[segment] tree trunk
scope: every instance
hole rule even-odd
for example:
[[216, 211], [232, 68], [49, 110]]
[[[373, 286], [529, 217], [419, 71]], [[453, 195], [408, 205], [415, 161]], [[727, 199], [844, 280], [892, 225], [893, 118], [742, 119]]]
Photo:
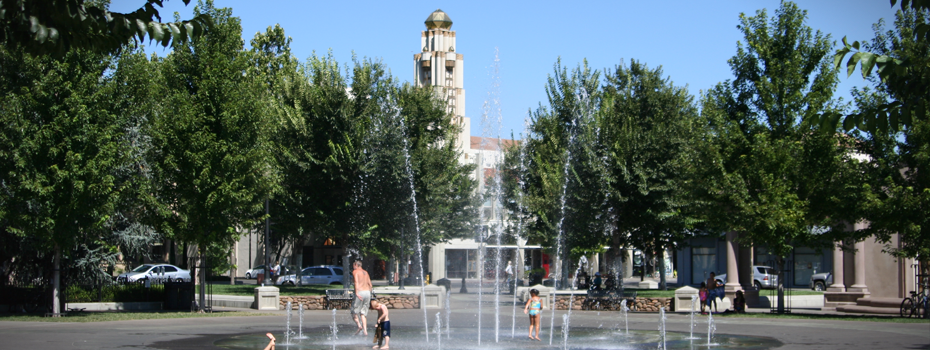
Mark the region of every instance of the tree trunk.
[[657, 268], [659, 272], [660, 279], [658, 289], [665, 291], [669, 289], [667, 289], [666, 272], [664, 255], [664, 249], [659, 248], [658, 252], [657, 263]]
[[236, 285], [236, 280], [238, 260], [238, 240], [233, 245], [232, 251], [230, 255], [230, 285]]
[[780, 257], [776, 259], [776, 263], [778, 266], [778, 272], [777, 295], [777, 314], [785, 314], [785, 306], [784, 283], [784, 258]]
[[53, 272], [53, 279], [52, 302], [52, 311], [53, 317], [59, 317], [61, 308], [60, 301], [61, 296], [60, 289], [60, 271], [61, 251], [60, 247], [56, 245], [55, 250]]
[[205, 308], [205, 290], [206, 278], [205, 280], [206, 272], [206, 267], [203, 250], [202, 246], [198, 245], [199, 258], [199, 262], [201, 265], [200, 277], [199, 275], [200, 282], [199, 295], [198, 312], [204, 312]]

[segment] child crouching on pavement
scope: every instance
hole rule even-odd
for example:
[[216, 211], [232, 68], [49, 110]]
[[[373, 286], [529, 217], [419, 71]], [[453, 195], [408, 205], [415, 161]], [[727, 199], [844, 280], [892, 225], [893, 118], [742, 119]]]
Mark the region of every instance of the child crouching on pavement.
[[[374, 349], [389, 349], [390, 329], [389, 312], [387, 306], [375, 300], [371, 300], [370, 309], [378, 311], [378, 315], [377, 324], [380, 329], [380, 334], [376, 334], [376, 336], [380, 336], [378, 340], [378, 345], [371, 347]], [[382, 347], [382, 340], [384, 345]]]

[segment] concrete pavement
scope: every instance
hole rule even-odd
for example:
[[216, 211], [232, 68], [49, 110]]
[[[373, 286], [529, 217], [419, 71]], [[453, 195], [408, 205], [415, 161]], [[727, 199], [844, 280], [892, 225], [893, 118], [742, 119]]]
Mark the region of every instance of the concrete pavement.
[[[87, 323], [51, 322], [20, 322], [0, 321], [0, 349], [126, 349], [220, 349], [213, 342], [236, 335], [249, 334], [260, 335], [266, 332], [283, 333], [286, 312], [278, 311], [272, 316], [230, 317], [152, 320]], [[930, 323], [901, 324], [897, 323], [801, 319], [747, 318], [727, 316], [715, 318], [717, 333], [774, 338], [783, 344], [780, 349], [930, 349]], [[394, 329], [393, 348], [401, 349], [405, 341], [415, 341], [423, 337], [424, 315], [423, 310], [391, 310], [391, 318]], [[522, 312], [522, 305], [517, 305], [514, 318], [512, 296], [502, 295], [500, 324], [502, 337], [512, 344], [521, 344], [527, 331], [527, 321]], [[457, 294], [457, 288], [453, 288], [450, 317], [453, 328], [476, 328], [478, 323], [478, 303], [476, 294]], [[573, 311], [571, 320], [572, 330], [616, 328], [620, 321], [617, 312]], [[341, 310], [337, 312], [340, 339], [348, 339], [348, 348], [370, 348], [370, 338], [355, 338], [351, 336], [354, 326], [347, 311]], [[305, 311], [304, 328], [307, 333], [320, 334], [328, 332], [332, 319], [331, 311]], [[481, 307], [481, 324], [488, 339], [493, 339], [494, 313], [494, 295], [484, 295]], [[629, 326], [631, 330], [657, 330], [658, 313], [630, 313]], [[667, 331], [688, 332], [690, 328], [689, 315], [668, 314]], [[548, 338], [551, 311], [545, 310], [543, 316], [541, 338]], [[564, 311], [557, 311], [555, 326], [558, 333]], [[426, 310], [431, 328], [437, 310]], [[247, 311], [247, 309], [217, 308], [217, 312], [230, 311]], [[510, 339], [512, 323], [515, 319], [516, 339]], [[539, 343], [526, 343], [533, 348], [546, 348]], [[705, 326], [702, 319], [698, 325], [699, 329]]]

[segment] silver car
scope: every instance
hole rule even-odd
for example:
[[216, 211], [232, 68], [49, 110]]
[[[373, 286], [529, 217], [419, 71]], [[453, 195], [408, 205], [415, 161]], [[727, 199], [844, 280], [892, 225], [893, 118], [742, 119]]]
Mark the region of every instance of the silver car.
[[[312, 284], [324, 284], [341, 285], [343, 278], [343, 270], [341, 266], [329, 265], [323, 265], [319, 266], [316, 266], [304, 268], [301, 272], [301, 279], [300, 283], [305, 285]], [[297, 283], [296, 277], [293, 273], [289, 275], [284, 275], [279, 277], [275, 283], [277, 285], [296, 285]]]
[[[767, 266], [752, 266], [753, 272], [753, 284], [756, 288], [761, 289], [765, 288], [769, 289], [776, 288], [778, 283], [778, 276], [776, 270]], [[725, 273], [715, 277], [719, 284], [725, 284], [727, 279]]]
[[153, 283], [162, 283], [167, 281], [180, 282], [187, 282], [191, 281], [190, 271], [182, 269], [176, 266], [168, 264], [143, 264], [130, 271], [118, 275], [116, 279], [118, 283], [135, 283], [133, 282], [143, 283], [147, 280]]
[[833, 277], [831, 272], [825, 272], [821, 273], [813, 274], [810, 279], [810, 289], [817, 291], [825, 291], [827, 287], [833, 283]]

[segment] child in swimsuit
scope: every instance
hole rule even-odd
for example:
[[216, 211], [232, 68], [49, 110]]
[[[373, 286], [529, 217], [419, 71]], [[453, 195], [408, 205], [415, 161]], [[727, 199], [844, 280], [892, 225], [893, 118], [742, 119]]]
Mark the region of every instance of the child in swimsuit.
[[[541, 299], [539, 296], [539, 291], [531, 288], [530, 293], [531, 296], [527, 302], [524, 311], [524, 313], [529, 315], [530, 324], [529, 333], [529, 338], [539, 341], [539, 332], [542, 306], [541, 303]], [[536, 330], [535, 338], [533, 332], [534, 326]]]

